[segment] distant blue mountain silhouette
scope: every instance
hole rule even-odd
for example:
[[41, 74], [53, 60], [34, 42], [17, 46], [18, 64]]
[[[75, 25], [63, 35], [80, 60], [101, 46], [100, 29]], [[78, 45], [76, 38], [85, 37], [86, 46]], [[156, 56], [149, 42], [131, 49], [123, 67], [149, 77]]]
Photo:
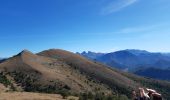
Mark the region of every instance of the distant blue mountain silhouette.
[[[79, 54], [89, 59], [97, 61], [105, 64], [109, 66], [123, 70], [125, 70], [125, 69], [131, 72], [133, 72], [139, 75], [145, 76], [145, 75], [152, 78], [157, 78], [156, 75], [154, 77], [154, 73], [155, 75], [157, 70], [163, 76], [160, 76], [160, 79], [169, 79], [167, 75], [170, 75], [166, 73], [170, 73], [169, 68], [170, 70], [170, 54], [168, 53], [157, 53], [149, 52], [145, 50], [127, 49], [126, 50], [122, 50], [114, 52], [108, 53], [100, 53], [90, 52], [92, 51], [80, 53]], [[145, 74], [148, 73], [150, 71], [151, 73], [149, 74]], [[152, 72], [151, 68], [154, 69]], [[159, 76], [158, 74], [158, 78], [159, 80]], [[165, 71], [165, 75], [164, 73]]]
[[124, 68], [128, 68], [129, 70], [140, 67], [153, 67], [163, 69], [169, 68], [170, 66], [170, 55], [168, 54], [158, 53], [154, 53], [143, 50], [142, 50], [126, 49], [128, 50], [124, 50], [108, 53], [102, 53], [88, 52], [78, 53], [85, 57], [90, 59], [98, 61], [106, 64], [112, 67], [120, 68], [120, 69]]
[[5, 58], [0, 58], [0, 63], [1, 63], [7, 59]]
[[104, 53], [97, 53], [89, 51], [87, 52], [83, 51], [85, 52], [79, 53], [77, 51], [77, 54], [79, 54], [89, 59], [93, 60], [102, 56], [106, 54]]

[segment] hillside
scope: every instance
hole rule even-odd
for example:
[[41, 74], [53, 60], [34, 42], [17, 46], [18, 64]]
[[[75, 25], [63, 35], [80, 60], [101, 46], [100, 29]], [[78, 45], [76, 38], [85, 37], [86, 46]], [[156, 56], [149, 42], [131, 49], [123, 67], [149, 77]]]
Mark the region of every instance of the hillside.
[[49, 57], [64, 61], [67, 64], [78, 70], [85, 75], [87, 75], [90, 79], [95, 80], [99, 83], [101, 83], [105, 84], [111, 88], [113, 90], [111, 91], [117, 92], [128, 95], [130, 95], [132, 89], [136, 89], [134, 88], [138, 87], [138, 83], [137, 85], [133, 80], [128, 79], [130, 78], [125, 77], [122, 75], [108, 68], [105, 65], [93, 62], [77, 54], [72, 53], [67, 51], [56, 49], [50, 49], [52, 50], [47, 50], [39, 53], [38, 55]]
[[[63, 95], [61, 96], [74, 95], [78, 96], [81, 98], [91, 98], [92, 100], [95, 98], [107, 98], [104, 96], [109, 96], [113, 95], [115, 99], [118, 94], [119, 98], [124, 98], [131, 97], [131, 92], [139, 87], [148, 87], [153, 88], [161, 92], [166, 99], [170, 98], [167, 93], [170, 93], [170, 83], [162, 81], [147, 79], [133, 75], [114, 69], [112, 69], [107, 66], [100, 63], [94, 62], [83, 57], [77, 54], [63, 50], [55, 49], [51, 49], [47, 50], [41, 52], [37, 54], [34, 54], [29, 51], [25, 50], [18, 54], [8, 59], [0, 64], [0, 83], [4, 84], [11, 91], [21, 91], [32, 92], [51, 93], [55, 93]], [[119, 99], [117, 100], [123, 100]]]
[[[73, 93], [77, 93], [84, 92], [92, 91], [90, 92], [96, 91], [96, 88], [101, 88], [101, 92], [102, 91], [106, 93], [110, 91], [102, 85], [96, 84], [95, 82], [91, 81], [86, 77], [78, 72], [78, 71], [71, 67], [67, 64], [59, 60], [41, 56], [36, 55], [30, 52], [25, 50], [26, 51], [23, 51], [17, 55], [0, 64], [0, 71], [12, 77], [17, 82], [15, 83], [21, 84], [22, 87], [27, 91], [42, 91], [56, 93], [66, 91]], [[26, 77], [25, 80], [20, 80], [24, 78], [25, 77]]]
[[169, 100], [170, 98], [170, 94], [169, 96], [170, 92], [170, 82], [166, 81], [157, 80], [150, 78], [143, 77], [139, 76], [129, 73], [126, 72], [116, 71], [127, 77], [141, 84], [142, 86], [147, 87], [152, 89], [156, 89], [155, 90], [160, 92], [158, 93], [161, 93], [164, 98], [163, 100]]
[[[81, 55], [74, 54], [70, 52], [62, 50], [54, 49], [50, 49], [52, 50], [47, 50], [40, 53], [37, 55], [40, 55], [53, 58], [62, 60], [68, 64], [75, 67], [85, 73], [86, 75], [91, 76], [92, 76], [92, 78], [102, 81], [102, 83], [106, 84], [111, 87], [112, 90], [114, 91], [115, 89], [122, 93], [122, 89], [127, 92], [123, 92], [126, 95], [130, 94], [129, 90], [131, 90], [131, 88], [136, 89], [135, 87], [139, 86], [140, 83], [140, 87], [141, 86], [153, 88], [161, 92], [165, 98], [169, 98], [170, 100], [170, 96], [168, 95], [170, 92], [170, 84], [169, 82], [153, 80], [154, 79], [148, 79], [131, 74], [124, 72], [111, 68], [105, 68], [108, 67], [104, 65], [96, 62], [95, 63], [88, 60], [80, 56]], [[118, 86], [119, 88], [112, 87], [113, 86]], [[127, 89], [126, 85], [130, 85]], [[124, 83], [122, 86], [121, 82], [125, 82]], [[93, 76], [93, 70], [95, 74]], [[128, 80], [130, 82], [128, 82], [124, 80]], [[109, 76], [108, 73], [111, 73]], [[115, 83], [119, 83], [117, 84], [115, 85]], [[133, 85], [132, 87], [131, 85], [132, 83]], [[96, 67], [99, 66], [100, 64], [100, 67]]]
[[[84, 67], [87, 65], [89, 66], [88, 72], [91, 68], [90, 67], [94, 64], [96, 68], [95, 68], [90, 72], [91, 76], [84, 73], [78, 69], [74, 66], [72, 66], [61, 59], [55, 59], [47, 57], [36, 55], [30, 52], [30, 51], [25, 50], [20, 53], [8, 59], [2, 63], [0, 65], [0, 71], [2, 80], [1, 84], [2, 83], [11, 88], [10, 90], [24, 91], [31, 92], [57, 93], [64, 95], [79, 95], [82, 93], [87, 93], [109, 95], [117, 92], [118, 89], [115, 89], [113, 92], [108, 85], [101, 82], [97, 79], [102, 78], [104, 81], [104, 78], [108, 77], [111, 74], [114, 75], [116, 80], [115, 85], [113, 84], [112, 88], [118, 88], [119, 81], [120, 79], [120, 83], [123, 87], [119, 87], [123, 89], [130, 85], [124, 86], [122, 85], [125, 81], [133, 83], [129, 79], [110, 70], [105, 67], [102, 66], [94, 63], [84, 58], [79, 59], [83, 61], [80, 63], [84, 63]], [[96, 77], [96, 79], [93, 79], [92, 75], [96, 76], [95, 73], [95, 69], [99, 68], [106, 70], [110, 73], [103, 73], [107, 75], [108, 76], [103, 77]], [[118, 93], [122, 94], [126, 94], [122, 92], [120, 92]], [[67, 56], [67, 54], [66, 53], [63, 57]], [[86, 63], [87, 62], [91, 65], [86, 64]], [[134, 85], [131, 85], [132, 89]], [[75, 61], [70, 61], [73, 62]]]
[[170, 76], [169, 78], [170, 74], [170, 70], [166, 69], [168, 70], [163, 69], [153, 68], [145, 68], [137, 70], [134, 72], [134, 73], [138, 75], [152, 78], [157, 79], [166, 80], [170, 81]]

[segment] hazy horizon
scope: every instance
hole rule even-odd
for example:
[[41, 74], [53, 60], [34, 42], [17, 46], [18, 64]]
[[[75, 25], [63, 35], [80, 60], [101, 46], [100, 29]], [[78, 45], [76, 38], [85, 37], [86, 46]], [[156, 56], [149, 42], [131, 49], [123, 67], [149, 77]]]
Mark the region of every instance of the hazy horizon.
[[[23, 51], [23, 50], [27, 50], [30, 51], [30, 52], [35, 53], [35, 54], [45, 50], [49, 50], [49, 49], [61, 49], [61, 50], [66, 50], [66, 51], [69, 51], [74, 53], [83, 53], [84, 52], [88, 53], [88, 52], [94, 52], [94, 53], [112, 53], [112, 52], [122, 51], [122, 50], [141, 50], [141, 49], [120, 49], [120, 50], [113, 50], [113, 51], [108, 51], [108, 52], [101, 52], [101, 51], [91, 51], [91, 50], [85, 50], [84, 51], [83, 50], [78, 52], [78, 51], [70, 51], [70, 50], [62, 49], [62, 48], [48, 48], [48, 49], [40, 50], [40, 51], [36, 51], [36, 52], [35, 51], [32, 51], [28, 49], [22, 49], [21, 51], [16, 52], [15, 53], [8, 56], [0, 56], [0, 58], [9, 58], [9, 57], [15, 56], [17, 54]], [[148, 51], [148, 50], [144, 50], [144, 51], [150, 52], [150, 53], [162, 53], [162, 54], [170, 54], [170, 52], [162, 52], [162, 51]], [[143, 50], [142, 50], [143, 51]]]
[[170, 22], [170, 1], [166, 0], [156, 0], [152, 1], [144, 0], [84, 0], [86, 1], [78, 0], [39, 0], [7, 0], [3, 1], [0, 1], [0, 38], [1, 42], [0, 57], [9, 57], [14, 55], [18, 53], [24, 49], [27, 49], [35, 53], [44, 50], [53, 48], [57, 48], [66, 50], [74, 52], [91, 51], [98, 52], [112, 52], [120, 50], [129, 49], [135, 49], [146, 50], [152, 52], [170, 52], [170, 47], [168, 47], [170, 42], [170, 28], [169, 30]]

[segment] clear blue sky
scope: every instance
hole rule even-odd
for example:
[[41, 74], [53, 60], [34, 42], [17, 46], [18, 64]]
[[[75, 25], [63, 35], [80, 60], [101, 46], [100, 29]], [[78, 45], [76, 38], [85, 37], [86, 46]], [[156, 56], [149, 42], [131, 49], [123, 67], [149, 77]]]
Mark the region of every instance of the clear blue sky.
[[27, 49], [35, 53], [46, 49], [53, 48], [58, 48], [76, 52], [86, 51], [107, 52], [124, 49], [143, 49], [156, 52], [157, 51], [166, 52], [170, 52], [170, 0], [1, 0], [0, 3], [0, 57], [6, 57], [11, 56], [19, 52], [24, 49]]

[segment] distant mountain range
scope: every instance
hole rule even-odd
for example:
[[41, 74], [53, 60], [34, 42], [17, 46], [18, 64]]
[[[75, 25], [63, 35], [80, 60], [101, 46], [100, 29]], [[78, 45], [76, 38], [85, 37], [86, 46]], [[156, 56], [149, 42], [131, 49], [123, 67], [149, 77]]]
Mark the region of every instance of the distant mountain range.
[[79, 53], [77, 51], [77, 54], [79, 54], [89, 59], [93, 59], [92, 60], [103, 56], [106, 54], [104, 53], [97, 53], [89, 51], [87, 52], [83, 51], [85, 52]]
[[[157, 68], [155, 69], [160, 71], [165, 78], [157, 77], [159, 79], [169, 79], [166, 73], [165, 75], [164, 72], [165, 71], [168, 69], [170, 69], [170, 54], [168, 53], [156, 53], [150, 52], [143, 50], [129, 49], [125, 49], [127, 50], [122, 50], [114, 52], [108, 53], [100, 53], [90, 52], [90, 51], [86, 53], [87, 52], [79, 53], [79, 54], [89, 59], [97, 61], [105, 64], [109, 66], [123, 70], [132, 72], [136, 73], [136, 70], [138, 74], [141, 69], [143, 74], [139, 74], [139, 75], [146, 76], [153, 78], [156, 78], [152, 76], [154, 75], [146, 75], [143, 73], [147, 73], [151, 68]], [[154, 71], [153, 74], [155, 74]], [[147, 72], [144, 72], [145, 71]]]

